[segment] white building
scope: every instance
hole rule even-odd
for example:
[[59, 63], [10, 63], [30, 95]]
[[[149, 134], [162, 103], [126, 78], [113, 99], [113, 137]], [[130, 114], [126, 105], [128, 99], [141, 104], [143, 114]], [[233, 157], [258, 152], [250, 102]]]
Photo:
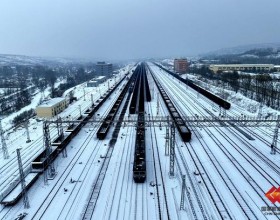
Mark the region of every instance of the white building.
[[273, 69], [276, 68], [276, 71], [280, 71], [280, 66], [276, 66], [272, 64], [221, 64], [219, 65], [210, 65], [210, 70], [211, 70], [215, 73], [217, 73], [219, 71], [250, 71], [255, 72], [253, 71], [262, 72], [268, 72]]
[[47, 101], [46, 101], [40, 105], [36, 108], [36, 112], [38, 117], [51, 118], [53, 117], [64, 110], [67, 107], [66, 100], [65, 98], [54, 98]]

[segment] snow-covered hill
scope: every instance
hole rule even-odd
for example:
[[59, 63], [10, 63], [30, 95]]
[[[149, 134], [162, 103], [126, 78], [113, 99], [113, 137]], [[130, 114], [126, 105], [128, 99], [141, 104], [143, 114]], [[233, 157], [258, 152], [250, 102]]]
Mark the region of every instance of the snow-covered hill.
[[280, 47], [280, 43], [264, 43], [262, 44], [252, 44], [239, 46], [227, 48], [223, 48], [215, 51], [212, 51], [208, 53], [202, 54], [202, 56], [208, 56], [212, 55], [216, 56], [232, 54], [242, 54], [246, 52], [247, 51], [255, 49], [263, 49], [268, 48], [279, 49]]
[[64, 65], [74, 63], [84, 63], [89, 62], [89, 60], [81, 59], [67, 58], [63, 58], [43, 57], [39, 57], [20, 55], [14, 55], [0, 54], [0, 66], [4, 66], [5, 65], [9, 66], [18, 65], [52, 65], [50, 66], [57, 65]]

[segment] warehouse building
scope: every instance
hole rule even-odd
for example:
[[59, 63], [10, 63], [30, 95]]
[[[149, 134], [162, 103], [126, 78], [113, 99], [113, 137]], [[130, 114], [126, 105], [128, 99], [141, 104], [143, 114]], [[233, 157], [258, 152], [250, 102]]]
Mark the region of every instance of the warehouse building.
[[67, 107], [66, 100], [65, 98], [53, 98], [53, 99], [46, 101], [40, 105], [36, 108], [36, 113], [38, 117], [49, 118], [51, 118], [55, 116], [61, 112]]
[[107, 76], [111, 75], [113, 71], [113, 67], [111, 63], [99, 62], [97, 62], [96, 67], [96, 74], [98, 75]]
[[102, 83], [103, 83], [109, 78], [105, 76], [99, 76], [95, 78], [94, 78], [91, 80], [87, 82], [87, 87], [95, 87]]
[[273, 64], [222, 64], [218, 65], [210, 65], [210, 70], [211, 70], [215, 73], [217, 73], [219, 71], [223, 72], [224, 71], [235, 71], [260, 72], [269, 72], [272, 70], [278, 71], [280, 70], [278, 66], [274, 66]]
[[174, 71], [175, 73], [179, 73], [182, 74], [187, 72], [188, 68], [188, 63], [187, 59], [174, 59]]

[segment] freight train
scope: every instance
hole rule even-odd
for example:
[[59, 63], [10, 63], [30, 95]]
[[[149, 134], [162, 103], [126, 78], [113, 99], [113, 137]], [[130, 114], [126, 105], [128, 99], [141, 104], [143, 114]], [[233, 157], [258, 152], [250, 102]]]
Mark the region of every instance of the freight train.
[[193, 89], [204, 96], [220, 106], [221, 107], [228, 110], [229, 108], [230, 110], [231, 105], [230, 103], [223, 99], [197, 85], [191, 80], [189, 79], [185, 79], [181, 78], [178, 74], [176, 74], [169, 70], [156, 63], [153, 63], [157, 66], [170, 74]]
[[47, 153], [46, 150], [42, 151], [31, 163], [32, 172], [42, 172], [46, 169], [47, 169], [49, 163], [56, 159], [57, 155], [62, 151], [64, 150], [64, 149], [73, 138], [78, 134], [81, 129], [97, 111], [122, 82], [124, 81], [126, 77], [124, 77], [115, 87], [107, 91], [105, 95], [98, 101], [96, 105], [93, 104], [90, 109], [89, 109], [85, 112], [87, 116], [81, 116], [76, 120], [80, 121], [76, 124], [70, 124], [69, 126], [63, 134], [55, 139], [51, 147], [51, 151], [48, 158], [46, 158]]
[[[151, 70], [149, 69], [159, 91], [170, 114], [181, 137], [184, 142], [189, 142], [191, 139], [191, 132], [190, 130], [185, 123], [181, 116], [178, 112], [176, 108], [165, 91], [160, 83], [153, 74]], [[148, 65], [147, 67], [149, 68]]]
[[140, 79], [139, 77], [139, 82], [138, 87], [139, 85], [138, 102], [138, 116], [136, 132], [135, 151], [134, 155], [133, 174], [133, 178], [136, 183], [141, 183], [145, 182], [146, 178], [146, 157], [145, 136], [145, 95], [148, 93], [145, 81], [146, 70], [144, 65], [145, 64], [141, 63], [141, 71], [138, 72]]
[[129, 80], [128, 82], [123, 89], [118, 98], [113, 105], [111, 109], [105, 119], [101, 126], [97, 132], [97, 138], [100, 140], [104, 140], [106, 137], [107, 133], [108, 133], [112, 123], [120, 107], [121, 103], [122, 103], [127, 92], [132, 82], [134, 82], [136, 74], [135, 71], [132, 76]]

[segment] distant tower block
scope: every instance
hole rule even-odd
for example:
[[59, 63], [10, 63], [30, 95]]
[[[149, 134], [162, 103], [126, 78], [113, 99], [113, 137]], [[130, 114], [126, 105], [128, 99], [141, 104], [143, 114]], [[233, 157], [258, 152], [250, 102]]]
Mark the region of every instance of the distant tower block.
[[183, 74], [187, 72], [188, 70], [188, 65], [189, 67], [187, 59], [183, 59], [185, 58], [181, 59], [174, 59], [174, 72], [176, 73]]
[[3, 155], [4, 159], [8, 159], [9, 157], [9, 155], [5, 139], [4, 134], [4, 132], [2, 127], [1, 118], [0, 121], [0, 134], [2, 147]]
[[109, 76], [112, 75], [113, 71], [113, 65], [111, 63], [107, 63], [103, 61], [101, 62], [97, 62], [96, 67], [96, 73], [99, 75], [105, 76]]

